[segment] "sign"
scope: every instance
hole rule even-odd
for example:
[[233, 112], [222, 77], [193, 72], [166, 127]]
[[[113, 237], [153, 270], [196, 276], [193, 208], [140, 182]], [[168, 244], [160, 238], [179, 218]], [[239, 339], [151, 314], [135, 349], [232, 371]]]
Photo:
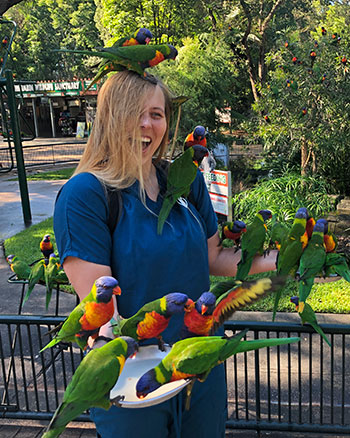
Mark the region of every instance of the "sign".
[[229, 171], [215, 170], [211, 172], [202, 172], [205, 180], [212, 203], [215, 212], [227, 216], [227, 220], [230, 221], [232, 220], [232, 216], [231, 179], [231, 172]]
[[[47, 82], [39, 82], [31, 84], [15, 84], [15, 90], [16, 94], [23, 93], [24, 97], [34, 97], [46, 95], [51, 97], [58, 96], [77, 96], [82, 95], [84, 91], [87, 87], [91, 81], [83, 80], [78, 80], [74, 81], [69, 81]], [[91, 88], [91, 92], [96, 94], [97, 90], [97, 84], [94, 84]]]

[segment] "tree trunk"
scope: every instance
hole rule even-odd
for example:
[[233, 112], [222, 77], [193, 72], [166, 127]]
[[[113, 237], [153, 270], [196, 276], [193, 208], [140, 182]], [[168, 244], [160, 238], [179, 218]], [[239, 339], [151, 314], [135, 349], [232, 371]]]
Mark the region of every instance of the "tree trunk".
[[304, 176], [306, 175], [306, 170], [310, 155], [308, 152], [308, 147], [307, 142], [305, 138], [303, 138], [301, 142], [301, 175]]

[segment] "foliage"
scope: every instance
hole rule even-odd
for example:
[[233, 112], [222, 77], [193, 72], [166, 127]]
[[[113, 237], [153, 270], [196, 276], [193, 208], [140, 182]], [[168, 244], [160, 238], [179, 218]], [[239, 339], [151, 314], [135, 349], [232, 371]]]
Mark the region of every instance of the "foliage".
[[277, 219], [281, 221], [292, 221], [296, 212], [299, 207], [306, 207], [314, 218], [318, 218], [324, 215], [333, 209], [332, 202], [327, 194], [327, 188], [321, 180], [311, 177], [305, 177], [295, 174], [289, 174], [280, 178], [262, 180], [251, 189], [245, 191], [233, 197], [234, 217], [249, 223], [255, 215], [261, 209], [268, 209], [277, 215]]
[[64, 169], [60, 169], [44, 172], [37, 172], [33, 174], [28, 174], [27, 176], [27, 180], [62, 180], [69, 179], [72, 175], [75, 169], [76, 168], [62, 168]]

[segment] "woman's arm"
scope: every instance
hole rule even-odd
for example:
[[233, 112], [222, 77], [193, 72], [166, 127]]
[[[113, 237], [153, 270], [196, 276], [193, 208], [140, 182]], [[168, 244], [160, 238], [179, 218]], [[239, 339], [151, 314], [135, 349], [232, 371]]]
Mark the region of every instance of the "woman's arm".
[[[220, 245], [218, 246], [220, 240], [218, 230], [213, 236], [208, 239], [208, 248], [209, 270], [211, 275], [220, 276], [235, 276], [237, 271], [237, 265], [241, 257], [241, 250], [235, 252], [234, 248], [224, 248]], [[249, 274], [253, 274], [263, 272], [272, 271], [276, 269], [275, 263], [278, 251], [273, 249], [266, 257], [257, 255], [254, 259]]]

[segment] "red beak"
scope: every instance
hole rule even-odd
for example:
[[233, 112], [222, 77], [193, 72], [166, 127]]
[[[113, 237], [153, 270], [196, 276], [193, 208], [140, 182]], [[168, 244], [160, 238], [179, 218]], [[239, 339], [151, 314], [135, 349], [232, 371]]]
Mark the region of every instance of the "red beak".
[[113, 290], [113, 294], [116, 295], [121, 295], [121, 288], [118, 286], [116, 286]]

